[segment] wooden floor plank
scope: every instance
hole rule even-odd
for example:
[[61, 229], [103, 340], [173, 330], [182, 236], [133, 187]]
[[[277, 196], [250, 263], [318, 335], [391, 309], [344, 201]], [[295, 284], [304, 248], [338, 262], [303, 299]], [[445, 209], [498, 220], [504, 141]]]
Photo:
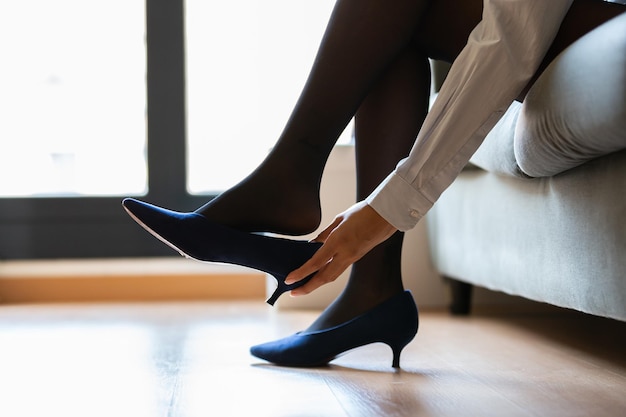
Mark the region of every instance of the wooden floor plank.
[[478, 314], [465, 318], [451, 317], [441, 312], [422, 312], [419, 336], [403, 351], [400, 371], [391, 368], [391, 351], [386, 345], [376, 344], [350, 351], [327, 367], [310, 369], [283, 368], [250, 357], [248, 346], [302, 329], [316, 317], [317, 312], [293, 311], [276, 312], [260, 302], [208, 302], [16, 305], [0, 307], [0, 416], [177, 416], [450, 416], [622, 416], [626, 410], [626, 324], [573, 313], [524, 315], [514, 314]]

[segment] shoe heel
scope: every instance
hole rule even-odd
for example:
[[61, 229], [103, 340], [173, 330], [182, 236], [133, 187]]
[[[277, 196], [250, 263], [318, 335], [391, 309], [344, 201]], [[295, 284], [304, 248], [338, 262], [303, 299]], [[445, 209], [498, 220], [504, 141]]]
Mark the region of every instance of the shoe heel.
[[401, 353], [404, 348], [407, 345], [400, 345], [392, 346], [390, 345], [391, 348], [393, 353], [392, 366], [394, 368], [400, 368], [400, 359]]

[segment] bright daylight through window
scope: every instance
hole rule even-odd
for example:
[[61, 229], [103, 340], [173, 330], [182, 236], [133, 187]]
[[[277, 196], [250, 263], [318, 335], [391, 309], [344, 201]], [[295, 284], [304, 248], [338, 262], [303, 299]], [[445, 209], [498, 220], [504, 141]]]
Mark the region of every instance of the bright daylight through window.
[[0, 178], [0, 197], [75, 196], [95, 196], [141, 194], [147, 189], [146, 142], [146, 90], [145, 3], [141, 0], [111, 0], [100, 2], [77, 0], [20, 0], [0, 2], [0, 53], [2, 57], [0, 68]]

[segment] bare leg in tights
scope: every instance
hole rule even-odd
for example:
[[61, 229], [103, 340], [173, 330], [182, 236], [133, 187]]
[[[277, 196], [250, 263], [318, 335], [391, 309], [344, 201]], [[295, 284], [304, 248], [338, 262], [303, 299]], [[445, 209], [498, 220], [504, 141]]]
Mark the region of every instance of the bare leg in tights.
[[[471, 30], [479, 21], [482, 9], [482, 0], [409, 0], [390, 2], [375, 0], [340, 0], [337, 4], [308, 81], [289, 121], [275, 148], [264, 162], [246, 180], [197, 210], [211, 219], [243, 230], [303, 234], [315, 229], [319, 223], [319, 184], [326, 160], [337, 138], [351, 117], [356, 113], [357, 177], [357, 199], [362, 200], [391, 172], [398, 161], [408, 154], [427, 110], [429, 79], [427, 56], [452, 62], [463, 47]], [[397, 233], [388, 240], [374, 249], [354, 265], [348, 284], [338, 299], [326, 309], [309, 329], [322, 329], [345, 321], [365, 311], [402, 290], [400, 260], [403, 234]], [[546, 64], [561, 50], [583, 34], [625, 9], [594, 0], [577, 0], [566, 20], [546, 59]]]
[[[399, 57], [385, 75], [374, 87], [357, 112], [355, 122], [357, 185], [357, 201], [365, 199], [394, 168], [398, 161], [407, 155], [411, 148], [427, 111], [430, 88], [430, 70], [427, 57], [416, 50], [415, 46], [411, 44], [403, 55]], [[348, 285], [342, 294], [315, 322], [308, 330], [323, 329], [342, 323], [403, 290], [401, 271], [401, 257], [403, 233], [398, 232], [389, 239], [375, 248], [353, 265]]]

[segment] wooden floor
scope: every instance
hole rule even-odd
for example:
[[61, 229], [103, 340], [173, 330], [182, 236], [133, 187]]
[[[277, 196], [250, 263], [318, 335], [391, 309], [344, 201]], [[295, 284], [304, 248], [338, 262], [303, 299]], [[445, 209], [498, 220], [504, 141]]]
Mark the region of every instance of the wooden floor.
[[391, 351], [383, 344], [354, 350], [323, 369], [294, 369], [272, 366], [249, 356], [248, 346], [285, 335], [305, 327], [315, 316], [315, 312], [275, 312], [259, 302], [220, 303], [192, 302], [184, 303], [36, 305], [0, 306], [0, 417], [37, 416], [90, 417], [227, 416], [541, 416], [626, 416], [626, 324], [569, 313], [522, 315], [514, 314], [477, 314], [469, 318], [453, 318], [442, 312], [422, 312], [419, 336], [404, 351], [400, 371], [391, 369]]

